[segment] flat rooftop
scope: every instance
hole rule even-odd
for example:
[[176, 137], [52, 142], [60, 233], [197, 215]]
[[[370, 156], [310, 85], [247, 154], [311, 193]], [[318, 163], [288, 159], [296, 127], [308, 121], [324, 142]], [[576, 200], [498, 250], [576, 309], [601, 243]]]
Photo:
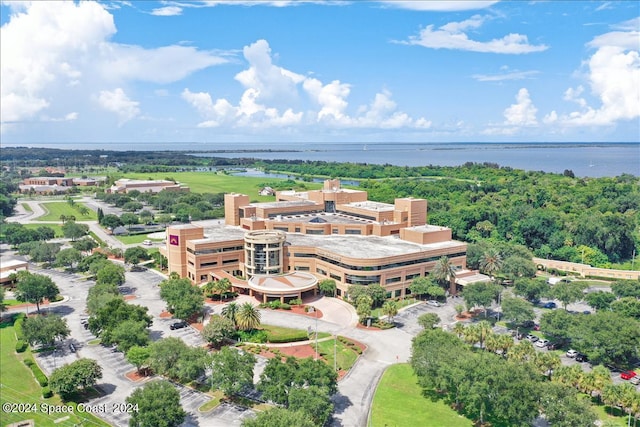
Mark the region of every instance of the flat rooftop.
[[290, 207], [294, 207], [298, 206], [303, 207], [316, 207], [320, 208], [321, 206], [312, 201], [304, 200], [298, 200], [294, 201], [281, 201], [269, 202], [251, 203], [248, 205], [254, 207], [267, 208]]
[[345, 206], [362, 209], [378, 212], [387, 211], [394, 211], [395, 207], [394, 205], [380, 202], [368, 201], [361, 202], [355, 202], [344, 205]]
[[[298, 233], [286, 233], [286, 241], [293, 246], [304, 246], [317, 248], [340, 256], [364, 259], [375, 259], [451, 248], [462, 248], [467, 247], [465, 243], [453, 240], [429, 244], [419, 244], [402, 240], [397, 237], [389, 236], [385, 237], [353, 235], [310, 235]], [[205, 234], [207, 238], [194, 240], [199, 243], [219, 242], [244, 239], [244, 234], [248, 231], [236, 226], [229, 226], [208, 222], [205, 226]]]
[[375, 221], [357, 217], [346, 214], [321, 212], [322, 213], [317, 213], [293, 215], [281, 215], [280, 218], [271, 218], [267, 221], [278, 222], [317, 222], [322, 223], [322, 222], [338, 224], [355, 224], [374, 223]]

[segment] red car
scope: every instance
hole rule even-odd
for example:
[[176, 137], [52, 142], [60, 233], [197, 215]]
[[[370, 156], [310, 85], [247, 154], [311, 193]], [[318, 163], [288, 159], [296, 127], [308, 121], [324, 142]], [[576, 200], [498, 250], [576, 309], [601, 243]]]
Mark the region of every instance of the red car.
[[636, 376], [636, 372], [629, 370], [631, 371], [625, 371], [621, 372], [621, 375], [620, 375], [623, 380], [629, 380], [634, 377]]

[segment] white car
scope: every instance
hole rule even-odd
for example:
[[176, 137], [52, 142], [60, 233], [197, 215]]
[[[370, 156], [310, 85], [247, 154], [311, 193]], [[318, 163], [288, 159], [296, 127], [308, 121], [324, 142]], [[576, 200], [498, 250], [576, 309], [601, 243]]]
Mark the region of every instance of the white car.
[[575, 350], [571, 349], [567, 351], [566, 356], [570, 358], [575, 358], [577, 356], [578, 352]]
[[146, 246], [150, 246], [152, 245], [152, 241], [150, 240], [145, 240], [141, 243]]
[[637, 375], [633, 377], [628, 381], [632, 384], [636, 385], [640, 384], [640, 376]]
[[425, 304], [436, 307], [440, 307], [442, 305], [437, 301], [433, 300], [429, 300], [425, 302], [427, 303]]
[[544, 348], [548, 345], [549, 341], [550, 340], [542, 339], [541, 339], [536, 342], [535, 341], [535, 346], [542, 348]]

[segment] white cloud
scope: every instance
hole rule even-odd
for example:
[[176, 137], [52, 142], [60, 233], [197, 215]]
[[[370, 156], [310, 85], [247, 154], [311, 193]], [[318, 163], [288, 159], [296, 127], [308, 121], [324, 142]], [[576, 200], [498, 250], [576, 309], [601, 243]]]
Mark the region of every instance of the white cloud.
[[[398, 111], [389, 91], [378, 92], [370, 104], [362, 107], [353, 116], [347, 112], [349, 105], [348, 100], [351, 90], [351, 85], [337, 80], [325, 83], [318, 79], [300, 74], [273, 64], [271, 48], [266, 40], [259, 40], [243, 49], [243, 54], [249, 65], [248, 69], [239, 72], [235, 78], [245, 89], [236, 107], [225, 98], [214, 100], [208, 92], [195, 93], [186, 88], [182, 93], [182, 98], [196, 109], [205, 120], [197, 126], [202, 127], [218, 127], [223, 125], [249, 128], [307, 126], [322, 126], [340, 128], [366, 128], [389, 129], [408, 128], [425, 129], [431, 127], [431, 122], [423, 118], [414, 119], [404, 112]], [[295, 110], [288, 102], [307, 102], [311, 107], [305, 112]]]
[[[581, 126], [585, 125], [594, 126], [609, 126], [621, 121], [633, 120], [640, 118], [640, 33], [636, 28], [626, 32], [615, 31], [600, 35], [594, 38], [587, 46], [598, 49], [585, 63], [587, 68], [586, 76], [592, 95], [599, 101], [599, 107], [591, 106], [582, 95], [584, 89], [580, 85], [576, 89], [570, 88], [565, 92], [565, 100], [577, 102], [581, 109], [562, 115], [559, 119], [563, 124]], [[617, 28], [630, 28], [632, 24], [640, 22], [637, 18], [621, 24]]]
[[404, 9], [423, 11], [440, 11], [444, 12], [449, 11], [456, 11], [482, 9], [492, 6], [494, 4], [498, 3], [499, 0], [443, 0], [439, 1], [435, 0], [414, 0], [408, 1], [399, 0], [395, 1], [382, 1], [380, 2], [390, 7]]
[[182, 14], [182, 8], [177, 6], [165, 6], [167, 7], [157, 8], [152, 10], [151, 14], [157, 16], [177, 16]]
[[537, 109], [533, 104], [530, 98], [528, 90], [525, 88], [520, 88], [516, 97], [516, 104], [513, 104], [504, 111], [505, 120], [506, 118], [505, 124], [508, 125], [525, 126], [536, 125], [537, 121], [536, 117]]
[[432, 24], [421, 30], [419, 36], [411, 36], [408, 41], [400, 42], [404, 44], [415, 45], [436, 49], [449, 49], [488, 53], [509, 54], [522, 54], [536, 52], [540, 52], [548, 49], [547, 45], [535, 45], [529, 44], [527, 36], [515, 33], [508, 34], [501, 38], [487, 41], [478, 41], [469, 39], [465, 31], [471, 29], [478, 29], [489, 17], [476, 15], [471, 18], [464, 21], [448, 23], [435, 30]]
[[191, 47], [174, 45], [148, 49], [138, 46], [113, 43], [109, 40], [117, 32], [113, 17], [103, 4], [95, 2], [77, 2], [72, 1], [50, 2], [10, 2], [11, 14], [0, 30], [0, 72], [2, 76], [0, 121], [4, 123], [31, 120], [50, 120], [49, 117], [61, 117], [69, 110], [80, 111], [86, 109], [91, 101], [90, 93], [98, 89], [108, 87], [125, 87], [130, 80], [141, 80], [162, 84], [177, 81], [198, 70], [228, 61], [218, 55]]
[[276, 66], [272, 63], [270, 47], [266, 40], [259, 40], [252, 44], [244, 47], [243, 52], [245, 58], [250, 64], [249, 69], [240, 72], [234, 77], [246, 88], [253, 88], [259, 90], [259, 97], [264, 100], [269, 100], [279, 97], [286, 96], [291, 97], [297, 94], [296, 85], [304, 80], [304, 76], [292, 72], [281, 67]]
[[487, 74], [477, 74], [471, 75], [475, 80], [483, 82], [496, 82], [503, 81], [520, 80], [529, 79], [534, 77], [539, 74], [539, 71], [532, 70], [528, 71], [512, 71], [500, 74], [489, 75]]
[[107, 91], [105, 90], [101, 91], [98, 97], [98, 102], [101, 107], [106, 110], [117, 114], [119, 118], [119, 126], [136, 117], [140, 114], [139, 103], [130, 99], [121, 88], [117, 88], [112, 91]]

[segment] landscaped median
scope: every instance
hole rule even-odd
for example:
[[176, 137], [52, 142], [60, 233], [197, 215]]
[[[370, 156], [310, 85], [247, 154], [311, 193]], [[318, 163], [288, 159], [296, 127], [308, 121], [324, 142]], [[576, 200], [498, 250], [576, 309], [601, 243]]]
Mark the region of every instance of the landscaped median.
[[471, 420], [461, 416], [455, 411], [449, 407], [441, 400], [433, 401], [423, 396], [422, 389], [417, 382], [417, 378], [410, 364], [396, 364], [388, 367], [384, 373], [378, 385], [374, 396], [368, 425], [372, 427], [394, 426], [451, 427], [471, 427], [473, 424]]

